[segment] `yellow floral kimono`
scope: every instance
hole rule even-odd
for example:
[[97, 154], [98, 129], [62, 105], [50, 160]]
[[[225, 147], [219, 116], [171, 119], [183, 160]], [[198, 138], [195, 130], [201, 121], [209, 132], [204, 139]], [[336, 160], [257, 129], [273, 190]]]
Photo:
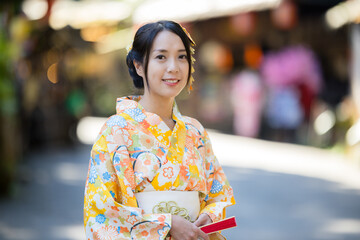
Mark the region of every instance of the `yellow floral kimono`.
[[175, 103], [173, 109], [173, 118], [176, 122], [174, 129], [171, 131], [158, 115], [146, 111], [139, 103], [140, 96], [117, 98], [116, 114], [110, 117], [103, 126], [92, 149], [88, 175], [85, 190], [84, 213], [84, 223], [87, 239], [113, 240], [118, 239], [142, 239], [150, 240], [166, 239], [171, 227], [171, 214], [146, 214], [138, 206], [135, 193], [145, 191], [167, 191], [171, 190], [184, 191], [199, 191], [201, 213], [207, 213], [214, 222], [224, 218], [226, 207], [235, 204], [232, 190], [221, 167], [214, 155], [208, 135], [204, 128], [197, 120], [181, 115]]

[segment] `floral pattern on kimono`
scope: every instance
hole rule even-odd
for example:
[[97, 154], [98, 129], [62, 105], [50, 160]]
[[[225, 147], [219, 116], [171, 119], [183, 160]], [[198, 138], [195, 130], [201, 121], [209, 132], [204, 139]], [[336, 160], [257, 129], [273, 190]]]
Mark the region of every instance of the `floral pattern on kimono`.
[[87, 179], [85, 189], [84, 212], [84, 224], [87, 239], [142, 239], [147, 240], [166, 239], [171, 227], [171, 214], [146, 214], [138, 205], [135, 193], [145, 191], [166, 191], [170, 190], [199, 192], [201, 213], [207, 213], [214, 222], [225, 217], [225, 207], [235, 204], [232, 189], [228, 182], [224, 173], [213, 153], [209, 137], [202, 125], [195, 119], [181, 115], [175, 103], [174, 104], [172, 116], [176, 123], [172, 131], [158, 115], [146, 111], [139, 103], [140, 96], [130, 96], [117, 99], [116, 114], [110, 117], [103, 126], [92, 148]]

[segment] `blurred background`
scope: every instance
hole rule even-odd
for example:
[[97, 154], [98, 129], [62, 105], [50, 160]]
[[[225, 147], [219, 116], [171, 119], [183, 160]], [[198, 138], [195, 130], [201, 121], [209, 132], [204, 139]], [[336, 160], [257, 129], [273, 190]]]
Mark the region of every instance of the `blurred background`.
[[[229, 231], [229, 239], [273, 239], [294, 239], [295, 232], [300, 239], [360, 239], [360, 12], [360, 0], [318, 0], [92, 0], [15, 0], [0, 2], [0, 179], [0, 239], [84, 239], [82, 225], [82, 201], [89, 154], [92, 142], [106, 118], [115, 113], [115, 102], [117, 97], [139, 93], [132, 85], [125, 62], [126, 50], [138, 28], [146, 22], [167, 19], [178, 21], [189, 31], [196, 43], [194, 89], [190, 95], [185, 91], [176, 99], [182, 113], [196, 118], [211, 132], [215, 152], [234, 186], [238, 204], [232, 211], [237, 216], [240, 227]], [[277, 213], [269, 211], [278, 205]], [[264, 212], [270, 218], [264, 219]]]

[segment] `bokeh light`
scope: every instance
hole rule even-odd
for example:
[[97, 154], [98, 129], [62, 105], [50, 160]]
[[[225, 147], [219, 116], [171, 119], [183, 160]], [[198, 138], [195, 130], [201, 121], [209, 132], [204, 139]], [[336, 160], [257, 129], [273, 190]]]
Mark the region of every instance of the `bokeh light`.
[[46, 14], [48, 10], [48, 2], [45, 0], [25, 0], [22, 4], [22, 8], [27, 17], [31, 20], [37, 20], [43, 18]]

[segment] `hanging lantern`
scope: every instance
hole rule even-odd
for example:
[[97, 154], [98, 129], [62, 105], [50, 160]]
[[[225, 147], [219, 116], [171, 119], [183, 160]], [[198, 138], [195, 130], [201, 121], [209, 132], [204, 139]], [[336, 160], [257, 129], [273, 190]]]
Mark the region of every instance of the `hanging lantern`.
[[227, 47], [223, 45], [220, 45], [215, 54], [215, 65], [220, 72], [225, 74], [231, 71], [233, 67], [233, 62], [234, 62], [232, 53], [230, 48]]
[[287, 30], [291, 29], [296, 25], [298, 16], [297, 15], [297, 7], [293, 1], [289, 0], [284, 0], [286, 1], [282, 1], [278, 8], [274, 9], [271, 13], [271, 19], [274, 25], [278, 28], [283, 30]]
[[253, 33], [256, 27], [256, 16], [254, 12], [248, 12], [246, 13], [242, 13], [231, 17], [230, 19], [230, 23], [232, 28], [235, 32], [236, 33], [242, 36], [247, 36]]
[[214, 41], [209, 41], [202, 45], [202, 46], [199, 51], [200, 55], [201, 63], [204, 67], [210, 71], [212, 70], [216, 70], [222, 73], [227, 73], [232, 70], [234, 61], [231, 49], [225, 46], [224, 45]]
[[244, 61], [247, 66], [253, 69], [258, 69], [261, 63], [263, 57], [263, 53], [261, 47], [257, 44], [246, 44], [244, 48]]

